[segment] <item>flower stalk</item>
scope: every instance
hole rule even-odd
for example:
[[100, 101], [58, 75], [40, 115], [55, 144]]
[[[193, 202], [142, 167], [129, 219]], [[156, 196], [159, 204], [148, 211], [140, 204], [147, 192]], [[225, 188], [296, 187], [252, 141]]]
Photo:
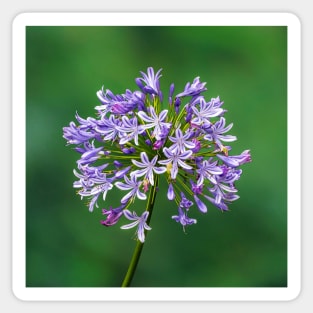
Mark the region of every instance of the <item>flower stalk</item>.
[[[131, 283], [137, 267], [141, 254], [144, 244], [144, 242], [139, 241], [138, 239], [130, 262], [126, 274], [122, 283], [121, 287], [130, 287]], [[156, 197], [157, 190], [158, 186], [158, 175], [155, 182], [155, 183], [153, 187], [150, 191], [150, 192], [147, 203], [146, 210], [149, 214], [148, 216], [147, 223], [149, 226]]]

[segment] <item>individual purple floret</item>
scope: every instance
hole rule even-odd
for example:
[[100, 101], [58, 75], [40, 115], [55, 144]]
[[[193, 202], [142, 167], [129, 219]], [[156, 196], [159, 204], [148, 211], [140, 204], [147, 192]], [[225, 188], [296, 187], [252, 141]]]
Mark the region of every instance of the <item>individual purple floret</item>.
[[173, 215], [172, 218], [173, 219], [177, 222], [181, 224], [182, 225], [184, 230], [185, 230], [185, 226], [186, 226], [198, 223], [197, 222], [197, 220], [189, 217], [187, 215], [187, 211], [180, 206], [178, 208], [178, 215]]
[[169, 169], [170, 167], [171, 179], [175, 179], [176, 178], [179, 171], [179, 167], [183, 169], [190, 170], [193, 168], [184, 161], [192, 156], [192, 151], [188, 150], [189, 151], [180, 152], [176, 150], [173, 151], [169, 148], [164, 147], [163, 151], [165, 158], [166, 156], [165, 160], [158, 161], [159, 164], [166, 165], [167, 165]]
[[208, 134], [204, 136], [204, 139], [213, 142], [223, 151], [224, 147], [221, 141], [230, 142], [237, 140], [236, 136], [230, 135], [225, 135], [225, 133], [229, 131], [232, 128], [233, 124], [231, 124], [226, 127], [225, 126], [225, 118], [221, 117], [219, 121], [218, 121], [214, 124], [210, 124], [206, 129], [205, 127], [205, 132]]
[[223, 110], [214, 104], [215, 104], [214, 99], [207, 103], [203, 98], [200, 99], [199, 108], [197, 105], [193, 105], [191, 108], [193, 112], [194, 116], [191, 120], [191, 124], [196, 125], [199, 127], [203, 125], [203, 124], [207, 124], [210, 125], [211, 123], [211, 119], [215, 117], [220, 116], [223, 114]]
[[107, 226], [111, 226], [115, 224], [119, 221], [120, 217], [123, 216], [123, 212], [124, 206], [122, 205], [121, 207], [115, 208], [110, 207], [110, 210], [102, 209], [102, 214], [107, 216], [105, 220], [102, 220], [100, 221], [102, 225]]
[[170, 136], [168, 137], [171, 142], [174, 143], [170, 146], [170, 150], [174, 151], [172, 152], [177, 152], [179, 153], [184, 152], [187, 150], [191, 150], [195, 148], [196, 147], [195, 143], [190, 140], [190, 133], [182, 134], [184, 133], [180, 130], [182, 129], [177, 128], [175, 132], [175, 138], [174, 136]]
[[189, 96], [197, 96], [202, 93], [202, 92], [207, 90], [206, 86], [205, 88], [206, 82], [202, 83], [200, 81], [200, 77], [196, 77], [191, 85], [189, 81], [186, 85], [184, 91], [176, 95], [176, 98], [184, 97]]
[[240, 155], [234, 156], [227, 156], [219, 154], [217, 154], [217, 157], [223, 161], [224, 163], [230, 167], [235, 168], [241, 165], [252, 161], [250, 153], [250, 150], [244, 150]]
[[164, 131], [163, 127], [169, 130], [171, 126], [171, 123], [169, 123], [165, 122], [167, 116], [168, 110], [164, 110], [158, 115], [155, 111], [154, 107], [150, 106], [152, 107], [148, 107], [149, 115], [145, 112], [142, 111], [138, 112], [138, 115], [144, 123], [144, 129], [153, 129], [151, 136], [156, 138], [158, 140], [162, 139], [162, 135]]
[[123, 145], [130, 141], [134, 141], [135, 145], [139, 146], [139, 137], [145, 130], [143, 126], [142, 125], [138, 125], [138, 121], [136, 117], [130, 119], [126, 116], [122, 116], [122, 125], [116, 126], [116, 129], [119, 131], [121, 140], [120, 138], [119, 144]]
[[137, 181], [137, 177], [133, 175], [130, 179], [126, 176], [124, 176], [124, 182], [119, 181], [115, 183], [115, 186], [119, 189], [124, 191], [125, 190], [131, 190], [121, 199], [121, 203], [126, 203], [130, 200], [136, 198], [136, 197], [141, 200], [146, 200], [146, 196], [140, 189], [140, 188], [143, 183], [142, 181]]
[[153, 187], [154, 184], [154, 174], [158, 174], [158, 175], [162, 174], [166, 171], [166, 167], [160, 167], [156, 166], [157, 161], [158, 157], [157, 155], [150, 161], [146, 153], [147, 152], [141, 152], [140, 156], [141, 158], [141, 162], [134, 160], [132, 160], [132, 162], [136, 167], [141, 168], [131, 172], [131, 176], [137, 177], [136, 178], [144, 176], [149, 182]]
[[151, 230], [152, 228], [146, 223], [149, 213], [150, 212], [145, 211], [141, 216], [137, 216], [136, 212], [131, 213], [130, 211], [125, 209], [123, 212], [125, 217], [129, 220], [133, 221], [135, 221], [131, 223], [120, 227], [122, 228], [120, 229], [129, 229], [134, 227], [138, 225], [137, 232], [136, 230], [137, 236], [139, 241], [143, 243], [145, 240], [145, 230]]
[[159, 81], [161, 69], [155, 74], [153, 69], [154, 68], [150, 67], [147, 70], [147, 74], [143, 72], [141, 72], [142, 76], [142, 78], [137, 78], [135, 81], [139, 88], [145, 93], [146, 93], [158, 96], [162, 99], [162, 94], [160, 88], [160, 83]]
[[182, 225], [184, 230], [185, 230], [185, 226], [195, 224], [197, 223], [197, 220], [192, 218], [187, 217], [187, 213], [189, 209], [193, 204], [192, 201], [188, 200], [185, 196], [183, 192], [181, 192], [181, 200], [178, 207], [178, 215], [176, 215], [172, 216], [172, 220], [173, 218], [174, 220]]
[[205, 160], [199, 164], [199, 168], [195, 171], [197, 172], [199, 176], [198, 175], [197, 185], [200, 186], [204, 183], [205, 179], [209, 180], [211, 183], [216, 184], [216, 175], [222, 174], [223, 173], [222, 169], [218, 166], [218, 161], [213, 161], [211, 157], [209, 160]]

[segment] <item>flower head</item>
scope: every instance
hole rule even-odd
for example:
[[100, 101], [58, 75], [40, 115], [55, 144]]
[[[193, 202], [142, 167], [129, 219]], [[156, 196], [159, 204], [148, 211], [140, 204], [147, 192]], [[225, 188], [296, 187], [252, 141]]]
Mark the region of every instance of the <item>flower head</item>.
[[[228, 134], [233, 124], [227, 125], [222, 101], [217, 97], [206, 100], [203, 93], [207, 90], [205, 82], [201, 82], [199, 77], [194, 78], [192, 83], [188, 82], [183, 90], [174, 95], [175, 85], [171, 84], [166, 92], [168, 107], [163, 101], [163, 93], [160, 87], [161, 69], [155, 72], [152, 67], [148, 67], [147, 72], [140, 72], [141, 76], [134, 80], [138, 88], [132, 91], [128, 88], [123, 94], [115, 94], [109, 89], [100, 89], [97, 93], [97, 97], [100, 102], [95, 108], [97, 117], [82, 118], [76, 113], [76, 123], [70, 121], [69, 126], [63, 128], [63, 136], [68, 145], [74, 145], [79, 156], [74, 174], [77, 178], [73, 185], [80, 197], [88, 199], [89, 211], [99, 207], [100, 201], [109, 202], [111, 198], [107, 196], [113, 189], [121, 193], [120, 206], [101, 210], [106, 219], [101, 221], [102, 226], [113, 226], [122, 218], [133, 221], [120, 228], [125, 229], [137, 226], [136, 235], [139, 241], [145, 242], [145, 231], [152, 229], [148, 224], [148, 217], [151, 211], [150, 206], [159, 189], [159, 176], [165, 176], [161, 182], [166, 184], [167, 199], [177, 203], [178, 213], [171, 218], [181, 224], [184, 228], [197, 222], [194, 218], [188, 216], [194, 207], [202, 213], [207, 213], [210, 204], [223, 211], [227, 211], [230, 204], [239, 198], [238, 191], [235, 185], [242, 173], [240, 166], [251, 161], [250, 149], [238, 155], [231, 155], [231, 146], [224, 146], [224, 142], [233, 142], [237, 140], [236, 136]], [[147, 205], [137, 205], [143, 208], [140, 214], [129, 210], [131, 205], [147, 201]]]

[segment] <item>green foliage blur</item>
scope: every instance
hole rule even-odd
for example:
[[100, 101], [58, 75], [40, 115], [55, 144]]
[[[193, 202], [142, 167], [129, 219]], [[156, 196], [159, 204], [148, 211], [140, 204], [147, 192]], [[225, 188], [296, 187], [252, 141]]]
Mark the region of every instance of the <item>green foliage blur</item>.
[[[122, 220], [116, 225], [108, 228], [101, 225], [101, 207], [90, 214], [85, 201], [81, 201], [72, 185], [76, 178], [73, 173], [79, 155], [62, 137], [62, 128], [74, 120], [76, 110], [81, 117], [95, 116], [94, 107], [99, 104], [96, 93], [103, 86], [118, 94], [137, 89], [134, 80], [151, 65], [156, 70], [162, 68], [161, 88], [166, 99], [171, 82], [175, 83], [175, 93], [182, 91], [186, 83], [198, 76], [207, 83], [206, 98], [220, 97], [228, 111], [225, 116], [227, 123], [235, 123], [230, 133], [239, 139], [232, 144], [232, 155], [250, 148], [253, 162], [242, 166], [243, 173], [238, 184], [240, 199], [231, 205], [229, 212], [223, 213], [210, 204], [205, 215], [194, 209], [192, 216], [198, 220], [197, 225], [190, 225], [184, 234], [182, 226], [170, 218], [178, 212], [175, 203], [167, 201], [165, 189], [161, 185], [151, 221], [152, 230], [148, 234], [132, 286], [139, 287], [287, 287], [287, 27], [253, 27], [200, 27], [196, 26], [156, 27], [66, 27], [53, 26], [49, 27], [29, 26], [26, 31], [26, 147], [26, 287], [119, 287], [125, 275], [135, 244], [134, 229], [121, 230]], [[118, 202], [121, 192], [111, 191], [102, 207], [108, 208], [112, 202]]]

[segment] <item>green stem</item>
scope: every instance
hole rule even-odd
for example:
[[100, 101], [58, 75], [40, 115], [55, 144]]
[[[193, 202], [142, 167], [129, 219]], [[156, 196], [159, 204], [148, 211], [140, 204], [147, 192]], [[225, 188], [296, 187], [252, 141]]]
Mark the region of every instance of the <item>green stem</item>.
[[143, 246], [143, 242], [142, 244], [138, 239], [136, 246], [130, 263], [126, 274], [121, 287], [129, 287], [131, 283], [133, 277], [142, 251]]
[[[136, 270], [144, 244], [137, 239], [137, 243], [131, 260], [126, 274], [121, 287], [129, 287]], [[147, 219], [148, 226], [152, 215], [152, 211], [154, 206], [156, 195], [156, 190], [158, 186], [158, 175], [156, 175], [155, 182], [150, 191], [147, 203], [146, 209], [149, 213], [149, 215]]]

